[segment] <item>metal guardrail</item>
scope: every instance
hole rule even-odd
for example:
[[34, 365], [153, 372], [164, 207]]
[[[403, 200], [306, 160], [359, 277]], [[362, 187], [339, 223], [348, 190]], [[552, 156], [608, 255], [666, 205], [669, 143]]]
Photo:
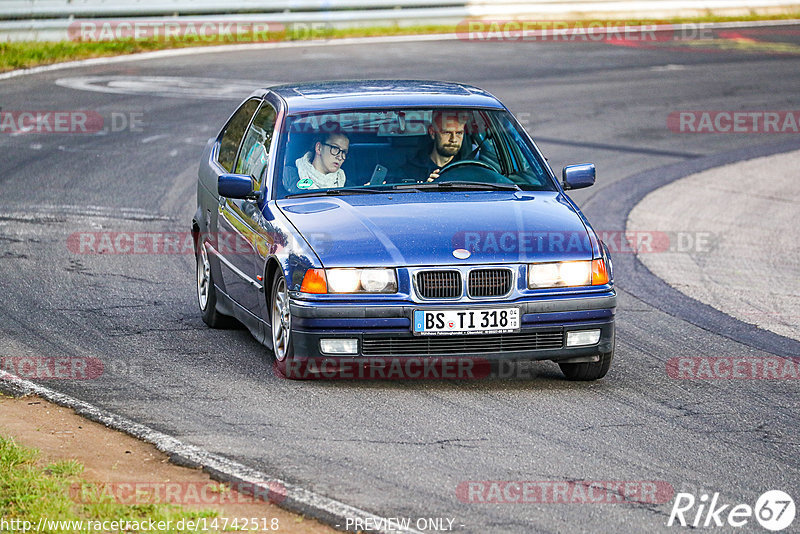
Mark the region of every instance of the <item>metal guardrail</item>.
[[464, 0], [237, 0], [233, 3], [222, 0], [129, 0], [113, 3], [102, 0], [3, 0], [0, 4], [0, 19], [25, 19], [82, 17], [157, 16], [171, 15], [175, 16], [217, 14], [227, 14], [327, 12], [342, 10], [357, 10], [362, 11], [388, 9], [431, 8], [458, 6], [463, 7], [468, 3]]
[[468, 18], [490, 18], [509, 19], [527, 16], [541, 20], [652, 15], [658, 17], [738, 10], [742, 13], [757, 12], [800, 11], [800, 0], [234, 0], [74, 0], [0, 0], [0, 41], [27, 40], [56, 41], [69, 39], [68, 28], [78, 19], [113, 19], [117, 21], [169, 21], [219, 22], [231, 20], [246, 22], [267, 22], [275, 24], [325, 24], [331, 27], [403, 26], [426, 24], [456, 24]]

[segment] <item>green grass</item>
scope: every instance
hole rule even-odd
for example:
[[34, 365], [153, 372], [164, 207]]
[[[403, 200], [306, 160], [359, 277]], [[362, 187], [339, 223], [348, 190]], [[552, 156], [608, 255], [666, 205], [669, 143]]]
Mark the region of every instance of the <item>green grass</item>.
[[13, 520], [30, 521], [34, 530], [39, 523], [40, 518], [51, 520], [83, 520], [84, 530], [74, 529], [45, 528], [39, 532], [54, 533], [89, 532], [87, 521], [103, 520], [142, 521], [171, 521], [172, 528], [158, 532], [176, 533], [181, 532], [196, 532], [193, 530], [176, 530], [176, 524], [180, 519], [191, 520], [216, 517], [218, 512], [210, 510], [186, 510], [176, 505], [160, 503], [130, 504], [117, 503], [111, 495], [103, 492], [103, 487], [79, 478], [84, 466], [73, 459], [42, 466], [37, 461], [39, 453], [35, 450], [19, 446], [13, 439], [0, 436], [0, 517], [7, 522]]
[[54, 42], [29, 42], [25, 41], [0, 43], [0, 71], [5, 71], [72, 60], [106, 56], [121, 55], [147, 51], [179, 47], [182, 43], [126, 40], [122, 41], [96, 42], [74, 42], [70, 41]]
[[[67, 41], [55, 42], [0, 42], [0, 72], [71, 60], [86, 59], [96, 57], [120, 55], [157, 50], [223, 44], [235, 44], [235, 42], [222, 40], [207, 42], [200, 39], [190, 40], [127, 39], [123, 40], [95, 42]], [[316, 30], [310, 37], [327, 39], [395, 35], [410, 35], [458, 32], [458, 27], [451, 25], [421, 25], [417, 26], [368, 27], [358, 28]], [[800, 12], [771, 15], [753, 15], [732, 17], [710, 15], [698, 17], [690, 17], [666, 19], [598, 20], [592, 19], [592, 22], [634, 25], [640, 24], [689, 23], [699, 23], [768, 20], [784, 20], [800, 18]], [[286, 33], [276, 36], [281, 40], [301, 40], [309, 37], [309, 32], [305, 31], [293, 31], [290, 27]], [[543, 21], [542, 26], [547, 27], [547, 23]]]

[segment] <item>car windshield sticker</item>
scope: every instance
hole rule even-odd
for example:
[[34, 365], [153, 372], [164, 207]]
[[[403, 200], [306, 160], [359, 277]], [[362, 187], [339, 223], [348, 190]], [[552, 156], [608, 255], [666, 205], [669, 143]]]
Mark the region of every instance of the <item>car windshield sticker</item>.
[[313, 185], [313, 181], [309, 178], [305, 178], [300, 180], [299, 180], [297, 184], [297, 187], [303, 189], [309, 188]]

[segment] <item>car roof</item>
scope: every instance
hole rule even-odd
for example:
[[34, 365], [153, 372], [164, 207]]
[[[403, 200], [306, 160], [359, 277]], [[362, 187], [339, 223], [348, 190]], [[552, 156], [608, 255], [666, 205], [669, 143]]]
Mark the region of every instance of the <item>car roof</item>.
[[281, 97], [286, 102], [288, 114], [318, 111], [369, 108], [409, 107], [460, 107], [504, 109], [503, 105], [491, 94], [481, 89], [461, 83], [418, 80], [358, 80], [356, 81], [322, 81], [279, 85], [265, 88]]

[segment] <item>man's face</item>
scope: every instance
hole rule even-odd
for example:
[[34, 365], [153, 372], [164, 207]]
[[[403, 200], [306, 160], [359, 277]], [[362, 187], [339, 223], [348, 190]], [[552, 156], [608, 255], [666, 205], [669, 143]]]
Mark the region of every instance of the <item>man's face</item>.
[[[325, 174], [337, 172], [346, 158], [346, 152], [349, 148], [349, 141], [346, 137], [339, 135], [333, 135], [328, 137], [325, 143], [316, 143], [316, 153]], [[336, 156], [332, 152], [337, 152]]]
[[463, 141], [464, 133], [464, 124], [453, 118], [444, 118], [432, 125], [430, 131], [432, 137], [434, 141], [434, 148], [439, 155], [443, 157], [451, 157], [456, 155], [460, 149]]

